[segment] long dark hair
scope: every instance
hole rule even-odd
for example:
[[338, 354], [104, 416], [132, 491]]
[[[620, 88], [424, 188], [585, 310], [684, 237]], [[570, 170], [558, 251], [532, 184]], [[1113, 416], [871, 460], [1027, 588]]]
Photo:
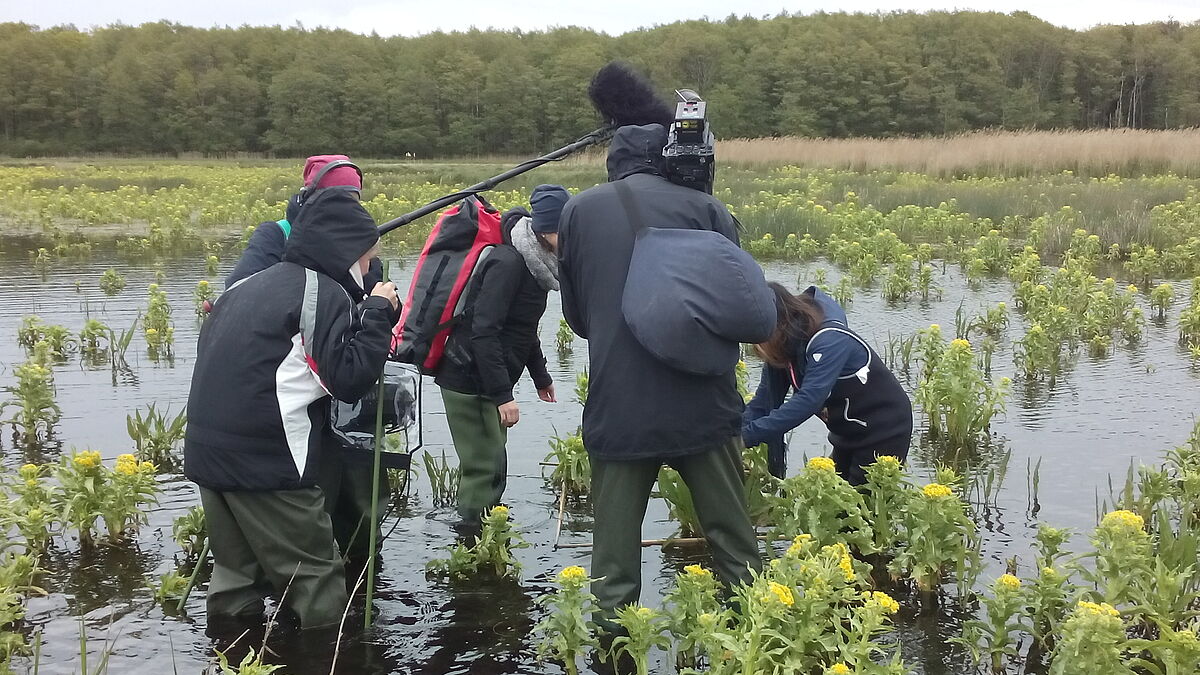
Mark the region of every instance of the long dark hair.
[[789, 366], [796, 343], [809, 340], [824, 320], [824, 314], [811, 295], [807, 293], [795, 295], [782, 285], [774, 282], [769, 284], [775, 295], [775, 301], [779, 316], [776, 328], [768, 340], [756, 346], [757, 353], [768, 365], [778, 368], [785, 368]]

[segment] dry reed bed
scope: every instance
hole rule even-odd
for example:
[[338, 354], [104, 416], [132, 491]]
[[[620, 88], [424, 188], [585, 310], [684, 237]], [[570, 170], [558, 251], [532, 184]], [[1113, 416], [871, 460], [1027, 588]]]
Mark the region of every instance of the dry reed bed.
[[1173, 130], [1026, 131], [1020, 132], [981, 131], [946, 137], [902, 138], [887, 139], [865, 138], [836, 139], [795, 137], [727, 140], [720, 143], [718, 155], [721, 162], [750, 165], [792, 165], [860, 170], [897, 169], [939, 175], [978, 173], [993, 175], [1017, 175], [1032, 172], [1076, 170], [1094, 174], [1170, 171], [1186, 175], [1200, 174], [1200, 128]]

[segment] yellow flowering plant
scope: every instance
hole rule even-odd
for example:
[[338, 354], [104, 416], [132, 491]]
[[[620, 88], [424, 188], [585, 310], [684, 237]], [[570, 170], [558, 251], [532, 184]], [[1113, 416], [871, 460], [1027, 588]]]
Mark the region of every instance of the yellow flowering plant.
[[1084, 578], [1095, 586], [1095, 599], [1114, 605], [1119, 605], [1132, 600], [1135, 585], [1145, 583], [1144, 578], [1151, 574], [1152, 562], [1151, 540], [1145, 529], [1145, 520], [1139, 515], [1127, 510], [1117, 510], [1106, 514], [1092, 536], [1094, 552], [1089, 554], [1093, 562], [1092, 569], [1084, 567], [1082, 573]]
[[1010, 383], [1006, 377], [993, 384], [986, 376], [977, 362], [969, 341], [957, 339], [951, 342], [937, 359], [934, 367], [930, 369], [926, 360], [926, 376], [919, 382], [914, 398], [923, 410], [928, 420], [930, 437], [958, 447], [977, 444], [987, 438], [992, 418], [1005, 410], [1005, 401], [1009, 393]]
[[125, 539], [149, 519], [144, 506], [157, 504], [158, 487], [155, 475], [157, 470], [150, 462], [139, 462], [132, 453], [119, 456], [113, 470], [107, 472], [100, 512], [106, 526], [110, 540], [117, 541]]
[[3, 511], [3, 523], [16, 527], [24, 539], [24, 544], [28, 553], [42, 552], [58, 529], [57, 515], [51, 503], [52, 494], [45, 482], [46, 467], [28, 463], [18, 469], [16, 476], [10, 476], [4, 481], [10, 494], [8, 508]]
[[969, 571], [963, 568], [972, 558], [973, 545], [976, 535], [974, 523], [968, 514], [966, 506], [950, 487], [941, 483], [933, 483], [923, 487], [910, 503], [902, 522], [902, 537], [905, 543], [900, 549], [889, 567], [894, 577], [906, 577], [912, 579], [923, 593], [930, 594], [937, 590], [948, 571], [955, 568], [961, 578]]
[[2, 423], [11, 424], [21, 440], [27, 445], [34, 443], [50, 434], [61, 416], [61, 410], [54, 398], [54, 379], [50, 364], [52, 360], [50, 347], [44, 340], [34, 344], [32, 356], [24, 363], [16, 366], [13, 372], [16, 378], [16, 383], [3, 388], [10, 398], [0, 403], [0, 415], [10, 408], [15, 408], [15, 414], [0, 421]]
[[449, 559], [432, 559], [427, 565], [427, 571], [432, 574], [448, 576], [455, 580], [466, 580], [482, 573], [489, 573], [502, 578], [518, 578], [522, 566], [511, 553], [515, 550], [530, 546], [513, 527], [508, 508], [502, 505], [491, 508], [484, 516], [481, 532], [473, 545], [468, 546], [461, 542], [451, 546]]
[[879, 456], [877, 460], [865, 468], [866, 482], [862, 487], [866, 509], [873, 534], [873, 548], [878, 552], [890, 555], [895, 548], [897, 535], [905, 511], [912, 498], [912, 486], [899, 460], [893, 456]]
[[1030, 629], [1024, 613], [1026, 598], [1024, 594], [1022, 581], [1014, 575], [1005, 573], [992, 584], [991, 594], [982, 597], [984, 619], [973, 619], [965, 623], [962, 636], [950, 640], [966, 646], [977, 666], [987, 660], [989, 672], [995, 675], [1002, 675], [1007, 671], [1009, 660], [1019, 656], [1020, 637], [1022, 632]]
[[693, 564], [685, 567], [683, 573], [677, 574], [674, 585], [664, 598], [663, 606], [669, 631], [676, 639], [677, 663], [682, 666], [696, 664], [701, 646], [710, 627], [701, 624], [700, 617], [706, 614], [716, 615], [722, 611], [719, 595], [720, 584], [711, 571], [698, 565]]
[[873, 532], [866, 518], [866, 507], [863, 495], [836, 473], [833, 460], [826, 457], [817, 457], [810, 460], [802, 472], [780, 482], [778, 494], [772, 495], [770, 516], [774, 533], [779, 536], [791, 538], [803, 533], [811, 536], [820, 544], [844, 542], [862, 553], [874, 552]]
[[540, 661], [549, 658], [562, 662], [567, 673], [571, 675], [578, 673], [577, 659], [588, 649], [598, 649], [598, 643], [595, 637], [596, 627], [589, 617], [598, 610], [595, 596], [586, 588], [592, 581], [581, 566], [569, 566], [560, 571], [555, 580], [558, 589], [553, 593], [539, 598], [538, 604], [548, 609], [548, 615], [535, 626], [533, 633], [538, 637], [537, 656]]
[[1200, 667], [1200, 623], [1193, 622], [1189, 627], [1173, 628], [1168, 625], [1161, 625], [1157, 639], [1132, 639], [1125, 645], [1131, 652], [1141, 655], [1129, 661], [1131, 665], [1147, 672], [1165, 675], [1194, 675]]
[[53, 476], [58, 485], [52, 496], [52, 502], [59, 513], [59, 519], [77, 531], [81, 545], [86, 548], [93, 546], [95, 523], [103, 513], [107, 482], [107, 477], [99, 452], [90, 449], [63, 456], [59, 463], [53, 467]]
[[615, 662], [623, 654], [632, 660], [635, 665], [637, 675], [649, 675], [649, 653], [652, 648], [669, 649], [672, 643], [666, 633], [667, 625], [666, 618], [657, 610], [636, 603], [617, 609], [613, 622], [625, 631], [613, 640], [609, 655]]
[[1126, 646], [1126, 629], [1117, 610], [1107, 603], [1079, 602], [1072, 613], [1062, 625], [1059, 631], [1059, 638], [1051, 659], [1050, 675], [1129, 675], [1133, 673], [1123, 658]]

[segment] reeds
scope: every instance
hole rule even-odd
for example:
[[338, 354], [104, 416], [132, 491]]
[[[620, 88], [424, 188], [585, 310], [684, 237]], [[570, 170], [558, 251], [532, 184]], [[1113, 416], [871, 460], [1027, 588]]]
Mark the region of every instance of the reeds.
[[1036, 172], [1071, 170], [1096, 175], [1138, 172], [1157, 173], [1167, 171], [1191, 175], [1200, 174], [1200, 129], [1158, 130], [1117, 129], [1081, 131], [978, 131], [947, 137], [899, 138], [808, 138], [794, 137], [726, 140], [719, 144], [718, 155], [722, 162], [747, 165], [792, 165], [867, 170], [889, 168], [945, 176], [967, 172], [994, 175], [1020, 175]]

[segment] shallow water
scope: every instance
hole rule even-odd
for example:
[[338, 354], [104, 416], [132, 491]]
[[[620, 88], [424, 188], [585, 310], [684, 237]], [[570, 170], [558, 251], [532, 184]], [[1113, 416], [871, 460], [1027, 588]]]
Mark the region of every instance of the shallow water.
[[[590, 563], [587, 548], [553, 549], [557, 495], [542, 481], [540, 464], [554, 431], [566, 434], [579, 424], [581, 407], [571, 399], [575, 373], [586, 366], [586, 342], [577, 339], [572, 354], [562, 359], [553, 354], [554, 335], [561, 312], [554, 293], [541, 332], [559, 390], [559, 404], [542, 404], [528, 381], [517, 387], [523, 420], [510, 434], [510, 479], [506, 497], [530, 547], [516, 553], [524, 566], [521, 583], [453, 585], [425, 578], [424, 564], [452, 540], [453, 512], [431, 506], [424, 476], [415, 481], [417, 495], [387, 521], [375, 627], [366, 636], [351, 630], [340, 650], [337, 673], [557, 673], [557, 666], [536, 663], [528, 633], [541, 614], [534, 601], [561, 566]], [[1174, 340], [1177, 309], [1165, 324], [1148, 323], [1144, 345], [1118, 348], [1105, 359], [1080, 358], [1076, 367], [1053, 387], [1015, 384], [1007, 415], [994, 424], [995, 447], [972, 462], [1007, 474], [983, 512], [984, 554], [995, 571], [1012, 555], [1027, 556], [1036, 521], [1084, 529], [1094, 526], [1097, 500], [1107, 497], [1109, 475], [1121, 482], [1131, 461], [1151, 462], [1187, 437], [1200, 404], [1195, 393], [1199, 378]], [[192, 594], [184, 613], [166, 615], [155, 603], [146, 581], [173, 568], [178, 551], [169, 534], [172, 520], [198, 501], [194, 486], [179, 476], [163, 476], [163, 497], [134, 545], [81, 555], [75, 541], [58, 542], [44, 562], [47, 596], [29, 600], [28, 627], [41, 633], [41, 673], [71, 673], [79, 671], [80, 616], [91, 640], [92, 664], [107, 638], [112, 644], [111, 673], [199, 673], [210, 660], [214, 643], [205, 634], [204, 585]], [[62, 447], [94, 448], [110, 460], [133, 447], [125, 430], [125, 415], [150, 403], [178, 410], [185, 404], [198, 327], [190, 294], [205, 271], [197, 260], [164, 262], [165, 289], [175, 310], [175, 355], [172, 362], [151, 363], [139, 334], [128, 352], [134, 375], [114, 378], [107, 365], [91, 370], [74, 358], [54, 369], [63, 416], [52, 443], [33, 454], [15, 445], [6, 429], [3, 440], [5, 466], [55, 458]], [[14, 338], [22, 317], [31, 314], [78, 331], [88, 315], [119, 329], [128, 327], [144, 306], [155, 267], [130, 264], [112, 254], [98, 253], [90, 261], [55, 264], [52, 282], [37, 278], [20, 242], [7, 242], [0, 274], [0, 380], [7, 384], [24, 355]], [[938, 280], [946, 299], [887, 306], [876, 290], [860, 291], [849, 308], [850, 324], [883, 354], [889, 335], [905, 335], [937, 322], [950, 334], [959, 302], [973, 312], [1011, 298], [1011, 284], [999, 279], [971, 291], [954, 269]], [[930, 675], [965, 672], [963, 653], [944, 642], [959, 632], [963, 610], [918, 616], [913, 603], [903, 603], [896, 634], [907, 661]], [[287, 674], [330, 673], [332, 639], [284, 634], [273, 635], [270, 661], [285, 664]], [[678, 570], [706, 555], [649, 548], [643, 553], [644, 603], [656, 604]], [[436, 387], [425, 382], [425, 446], [432, 453], [454, 456]], [[791, 466], [825, 450], [823, 425], [809, 421], [793, 434]], [[839, 277], [835, 267], [815, 265], [768, 264], [768, 276], [794, 287], [817, 267], [827, 267], [831, 286]], [[590, 520], [585, 506], [568, 510], [561, 541], [589, 542]], [[642, 531], [647, 538], [667, 537], [675, 530], [662, 503], [654, 500]], [[124, 293], [109, 299], [98, 290], [98, 278], [112, 266], [129, 281]], [[1011, 339], [1005, 338], [994, 358], [995, 376], [1012, 374]], [[918, 448], [911, 458], [921, 476], [936, 459], [932, 451]], [[1029, 490], [1028, 468], [1041, 461], [1037, 499]], [[393, 276], [405, 287], [412, 269], [393, 265]], [[1014, 313], [1011, 334], [1019, 337], [1022, 322]], [[347, 625], [362, 625], [362, 614], [351, 614]]]

